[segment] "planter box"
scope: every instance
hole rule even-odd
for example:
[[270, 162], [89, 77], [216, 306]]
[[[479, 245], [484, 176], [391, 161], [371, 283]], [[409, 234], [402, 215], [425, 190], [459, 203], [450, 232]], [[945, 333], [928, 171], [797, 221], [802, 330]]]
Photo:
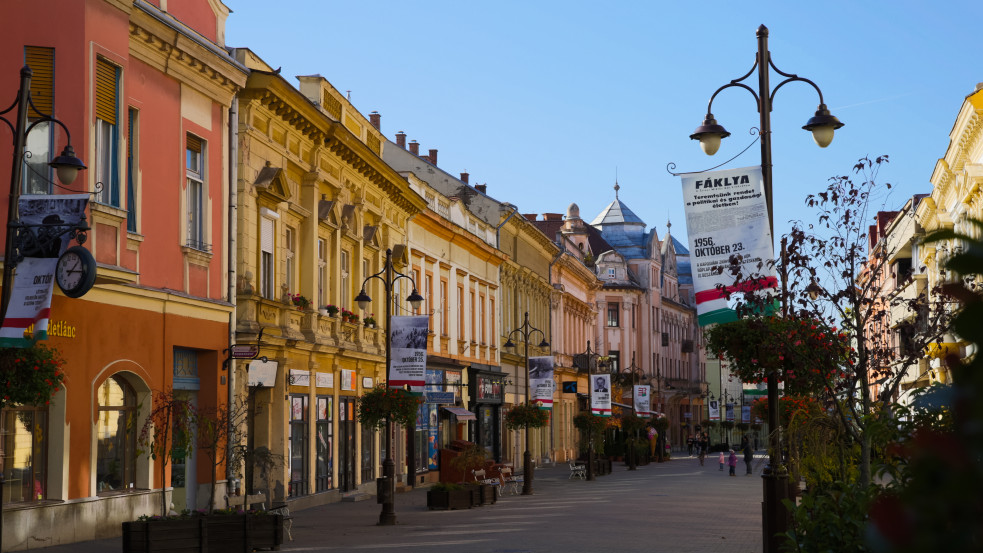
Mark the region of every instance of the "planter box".
[[237, 514], [233, 515], [206, 515], [184, 519], [149, 521], [132, 521], [123, 523], [123, 553], [150, 553], [154, 552], [185, 553], [251, 552], [256, 548], [276, 548], [283, 542], [283, 519], [281, 515], [267, 514]]
[[475, 488], [475, 499], [478, 505], [490, 505], [497, 502], [497, 486], [489, 484], [478, 484]]
[[459, 509], [468, 509], [472, 507], [474, 492], [470, 489], [444, 491], [430, 490], [427, 493], [427, 505], [429, 509], [442, 509], [446, 510]]

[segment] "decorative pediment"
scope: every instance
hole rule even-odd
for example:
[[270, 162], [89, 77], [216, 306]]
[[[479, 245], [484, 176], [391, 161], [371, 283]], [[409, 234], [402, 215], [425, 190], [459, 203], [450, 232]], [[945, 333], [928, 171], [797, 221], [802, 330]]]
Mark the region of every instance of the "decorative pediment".
[[404, 267], [408, 265], [408, 247], [404, 244], [395, 244], [392, 249], [392, 260], [395, 267]]
[[259, 193], [271, 196], [281, 202], [285, 202], [289, 200], [290, 196], [289, 188], [285, 179], [282, 168], [270, 166], [268, 161], [266, 165], [259, 172], [256, 179], [253, 184]]
[[318, 201], [318, 219], [323, 222], [332, 223], [332, 211], [336, 201], [323, 199]]

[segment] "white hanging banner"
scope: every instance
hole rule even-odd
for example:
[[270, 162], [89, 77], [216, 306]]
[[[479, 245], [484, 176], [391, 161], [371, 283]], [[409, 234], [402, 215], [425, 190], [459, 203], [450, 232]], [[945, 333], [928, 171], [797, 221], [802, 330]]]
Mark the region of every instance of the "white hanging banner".
[[713, 420], [715, 421], [720, 420], [719, 404], [718, 400], [710, 400], [708, 403], [708, 414], [709, 420]]
[[426, 354], [428, 327], [428, 316], [392, 316], [389, 330], [390, 334], [391, 359], [388, 376], [388, 388], [402, 388], [408, 385], [413, 389], [422, 391], [425, 384]]
[[591, 406], [592, 414], [602, 416], [611, 416], [611, 406], [610, 375], [608, 374], [590, 375], [591, 399]]
[[741, 407], [741, 421], [739, 422], [746, 423], [751, 423], [751, 406], [746, 405]]
[[528, 359], [529, 365], [529, 378], [531, 398], [530, 398], [533, 403], [544, 409], [552, 409], [554, 388], [555, 384], [553, 378], [554, 371], [553, 356], [544, 356], [542, 357], [531, 357]]
[[729, 421], [733, 422], [734, 420], [735, 415], [734, 410], [734, 405], [732, 404], [727, 404], [726, 407], [726, 420]]
[[22, 224], [31, 225], [42, 250], [24, 252], [27, 256], [16, 265], [8, 309], [0, 334], [0, 347], [27, 347], [32, 341], [24, 337], [25, 331], [33, 325], [33, 339], [38, 340], [47, 339], [48, 324], [57, 263], [58, 259], [68, 246], [71, 236], [67, 229], [78, 224], [84, 214], [88, 199], [88, 194], [68, 195], [21, 195], [18, 202], [19, 218]]
[[650, 386], [646, 385], [634, 385], [634, 400], [635, 414], [640, 417], [646, 418], [651, 416], [651, 405]]
[[[723, 286], [731, 293], [778, 287], [778, 281], [774, 268], [767, 263], [775, 257], [763, 187], [761, 166], [727, 170], [685, 174], [681, 176], [698, 317], [700, 326], [734, 320], [735, 315], [728, 305]], [[732, 260], [737, 260], [746, 275], [759, 277], [736, 285], [730, 269]]]

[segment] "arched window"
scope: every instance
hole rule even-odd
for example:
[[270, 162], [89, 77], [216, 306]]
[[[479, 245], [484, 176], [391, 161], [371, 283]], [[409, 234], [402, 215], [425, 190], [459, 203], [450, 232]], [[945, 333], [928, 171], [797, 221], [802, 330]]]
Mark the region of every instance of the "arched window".
[[119, 492], [132, 487], [136, 479], [135, 470], [136, 458], [137, 406], [136, 395], [132, 387], [119, 375], [108, 378], [98, 389], [99, 416], [97, 423], [98, 456], [97, 461], [97, 494], [102, 495]]

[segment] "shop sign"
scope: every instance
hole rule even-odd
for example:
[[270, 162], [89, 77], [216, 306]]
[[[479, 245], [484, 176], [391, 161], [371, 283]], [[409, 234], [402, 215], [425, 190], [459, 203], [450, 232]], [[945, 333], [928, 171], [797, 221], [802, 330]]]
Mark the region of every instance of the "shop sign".
[[256, 360], [250, 362], [248, 366], [248, 387], [267, 387], [271, 388], [275, 386], [278, 363], [275, 361], [264, 361]]
[[503, 389], [502, 382], [500, 377], [493, 378], [479, 375], [478, 380], [477, 399], [482, 400], [499, 400], [503, 399]]
[[455, 404], [455, 392], [433, 391], [426, 391], [424, 394], [426, 403], [435, 404]]

